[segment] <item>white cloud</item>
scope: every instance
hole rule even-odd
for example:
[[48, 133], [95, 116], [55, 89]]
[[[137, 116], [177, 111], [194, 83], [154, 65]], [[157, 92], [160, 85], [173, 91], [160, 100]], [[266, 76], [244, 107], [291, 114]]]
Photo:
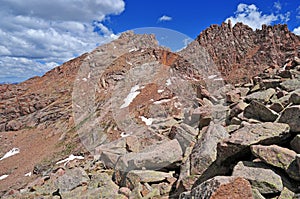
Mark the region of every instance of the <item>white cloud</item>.
[[274, 2], [274, 7], [278, 13], [282, 8], [281, 4], [278, 0], [277, 2]]
[[[42, 74], [57, 65], [83, 53], [94, 49], [96, 45], [104, 42], [114, 36], [112, 31], [101, 23], [109, 15], [116, 14], [120, 14], [124, 9], [125, 4], [123, 0], [54, 0], [50, 1], [30, 0], [23, 1], [15, 0], [2, 0], [0, 10], [0, 82], [13, 81], [23, 80], [32, 76]], [[95, 29], [102, 33], [100, 36]]]
[[[278, 21], [282, 23], [286, 23], [289, 19], [290, 15], [290, 12], [284, 13], [285, 14], [280, 13], [274, 14], [273, 13], [269, 14], [263, 14], [256, 5], [253, 4], [249, 5], [241, 3], [238, 6], [234, 16], [232, 16], [226, 19], [226, 21], [231, 20], [231, 21], [233, 25], [239, 22], [241, 22], [248, 25], [249, 26], [253, 29], [260, 29], [263, 24], [269, 25], [273, 23], [274, 22]], [[274, 5], [277, 10], [278, 10], [279, 6], [281, 10], [281, 5], [278, 1], [277, 7], [275, 3]]]
[[300, 19], [300, 6], [298, 6], [297, 11], [298, 12], [296, 18], [299, 19]]
[[300, 36], [300, 27], [296, 28], [293, 30], [293, 33]]
[[172, 17], [165, 15], [164, 15], [157, 20], [162, 21], [171, 21], [172, 19]]

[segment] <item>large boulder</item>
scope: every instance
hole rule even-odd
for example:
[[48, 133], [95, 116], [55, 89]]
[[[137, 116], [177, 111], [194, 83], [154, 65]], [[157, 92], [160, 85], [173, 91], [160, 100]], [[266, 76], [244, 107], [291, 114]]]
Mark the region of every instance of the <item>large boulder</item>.
[[259, 120], [265, 122], [272, 122], [276, 120], [278, 116], [278, 114], [274, 111], [270, 109], [263, 104], [255, 100], [252, 100], [249, 105], [249, 106], [246, 107], [244, 111], [244, 116], [248, 118], [251, 118]]
[[232, 133], [229, 138], [223, 140], [218, 146], [218, 160], [222, 161], [227, 159], [232, 160], [232, 158], [236, 158], [242, 156], [244, 156], [246, 151], [249, 150], [249, 146], [257, 144], [275, 144], [280, 143], [284, 141], [290, 137], [289, 129], [290, 131], [289, 125], [281, 123], [277, 123], [265, 122], [267, 123], [252, 124], [248, 124]]
[[267, 103], [270, 99], [276, 92], [275, 89], [271, 88], [268, 89], [263, 91], [261, 91], [255, 92], [245, 97], [246, 101], [250, 101], [254, 100], [258, 101], [262, 103]]
[[228, 198], [233, 199], [251, 199], [253, 198], [252, 193], [251, 186], [249, 182], [243, 178], [239, 177], [219, 176], [217, 176], [204, 182], [199, 185], [191, 190], [191, 192], [187, 192], [183, 193], [180, 195], [180, 199], [188, 199], [192, 198], [203, 199], [224, 199]]
[[261, 145], [254, 145], [250, 147], [253, 154], [254, 155], [259, 158], [266, 163], [273, 166], [284, 169], [291, 178], [295, 180], [300, 180], [300, 177], [299, 168], [296, 162], [296, 152], [293, 151], [276, 145], [265, 146]]
[[263, 163], [245, 162], [239, 162], [234, 168], [232, 175], [237, 177], [241, 177], [246, 179], [249, 180], [253, 188], [257, 189], [261, 194], [272, 194], [281, 192], [283, 188], [283, 184], [280, 176], [278, 175]]
[[203, 132], [203, 133], [198, 140], [193, 149], [191, 155], [191, 174], [196, 174], [200, 175], [216, 160], [217, 156], [217, 146], [218, 142], [230, 136], [224, 127], [218, 124], [214, 124], [212, 121], [206, 131]]
[[300, 105], [294, 105], [289, 107], [284, 110], [279, 119], [278, 122], [282, 123], [286, 123], [289, 124], [291, 132], [300, 132]]
[[287, 80], [281, 83], [280, 86], [285, 90], [291, 92], [289, 91], [293, 91], [300, 88], [300, 80], [298, 79], [289, 79], [291, 80]]
[[154, 145], [152, 145], [146, 148], [138, 153], [134, 153], [134, 152], [126, 154], [121, 157], [116, 164], [116, 170], [124, 171], [128, 171], [138, 169], [144, 169], [142, 168], [151, 169], [158, 169], [169, 166], [170, 165], [176, 162], [178, 162], [182, 160], [183, 152], [181, 147], [179, 143], [175, 138], [174, 140], [166, 141], [162, 141], [164, 142]]

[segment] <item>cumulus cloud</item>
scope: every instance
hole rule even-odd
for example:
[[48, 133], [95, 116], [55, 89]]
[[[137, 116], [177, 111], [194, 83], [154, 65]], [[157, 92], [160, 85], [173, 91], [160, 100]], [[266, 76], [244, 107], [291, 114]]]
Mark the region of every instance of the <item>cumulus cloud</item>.
[[[249, 5], [241, 3], [238, 6], [234, 16], [232, 16], [226, 19], [226, 21], [231, 20], [231, 21], [233, 25], [239, 22], [241, 22], [248, 25], [249, 26], [253, 29], [260, 29], [263, 24], [269, 25], [273, 23], [274, 22], [278, 22], [285, 23], [289, 21], [290, 13], [291, 12], [283, 13], [285, 14], [280, 13], [274, 14], [275, 13], [267, 14], [263, 14], [256, 5], [253, 4]], [[277, 3], [279, 3], [274, 5], [276, 7], [277, 5], [277, 10], [281, 9], [281, 5], [278, 1]]]
[[296, 28], [293, 30], [293, 33], [300, 36], [300, 27]]
[[171, 21], [172, 19], [172, 17], [165, 15], [161, 16], [158, 20], [161, 22], [162, 21]]
[[100, 44], [114, 36], [113, 32], [101, 23], [107, 16], [120, 14], [124, 9], [125, 4], [123, 0], [54, 0], [50, 1], [30, 0], [23, 1], [11, 0], [2, 0], [0, 10], [0, 68], [1, 72], [0, 77], [0, 82], [12, 81], [21, 81], [35, 75], [40, 75], [52, 68], [72, 58], [95, 48], [97, 44]]

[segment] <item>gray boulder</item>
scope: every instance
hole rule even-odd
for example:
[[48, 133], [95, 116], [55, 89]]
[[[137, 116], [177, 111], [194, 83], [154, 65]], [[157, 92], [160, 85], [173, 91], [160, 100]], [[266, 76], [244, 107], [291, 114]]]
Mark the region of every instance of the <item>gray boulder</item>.
[[251, 118], [259, 120], [265, 122], [272, 122], [276, 120], [278, 116], [278, 114], [274, 111], [268, 108], [263, 104], [255, 100], [252, 100], [249, 105], [249, 106], [246, 107], [244, 111], [244, 116], [248, 118]]
[[232, 176], [241, 177], [245, 178], [245, 179], [249, 180], [253, 188], [257, 189], [261, 194], [272, 194], [281, 192], [283, 188], [283, 184], [280, 176], [278, 175], [263, 163], [245, 162], [239, 162], [234, 168]]
[[286, 123], [289, 124], [291, 132], [300, 132], [300, 105], [294, 105], [289, 107], [284, 110], [279, 119], [278, 122], [282, 123]]

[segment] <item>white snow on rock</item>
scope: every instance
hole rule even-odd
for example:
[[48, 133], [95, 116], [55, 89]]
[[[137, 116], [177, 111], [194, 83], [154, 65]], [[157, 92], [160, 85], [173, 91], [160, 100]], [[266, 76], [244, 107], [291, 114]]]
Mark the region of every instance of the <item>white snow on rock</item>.
[[170, 99], [161, 99], [163, 100], [156, 101], [152, 104], [157, 104], [155, 105], [159, 104], [166, 103], [172, 100]]
[[3, 156], [0, 160], [0, 161], [6, 158], [10, 157], [19, 153], [20, 153], [20, 152], [19, 148], [14, 148], [12, 149]]
[[153, 120], [153, 118], [147, 118], [143, 116], [140, 116], [140, 117], [144, 123], [148, 126], [152, 124]]
[[1, 177], [0, 175], [0, 180], [2, 180], [8, 177], [10, 175], [2, 175]]
[[133, 65], [131, 62], [127, 61], [126, 62], [127, 64], [132, 65]]
[[171, 79], [167, 79], [166, 81], [166, 85], [169, 86], [172, 84]]
[[30, 177], [32, 174], [32, 172], [29, 172], [24, 175], [26, 177]]
[[129, 106], [130, 104], [134, 99], [134, 98], [140, 94], [140, 91], [136, 91], [140, 89], [139, 85], [135, 85], [135, 86], [131, 88], [130, 92], [127, 97], [123, 100], [125, 102], [121, 105], [120, 109], [121, 107], [121, 109]]
[[56, 163], [57, 164], [65, 163], [66, 164], [71, 161], [77, 159], [84, 159], [84, 157], [82, 156], [74, 156], [72, 153], [69, 157]]
[[160, 93], [164, 92], [164, 90], [159, 90], [156, 92]]
[[209, 78], [207, 79], [213, 79], [218, 76], [216, 75], [211, 75], [207, 77]]
[[87, 80], [87, 78], [83, 78], [82, 80], [86, 82]]
[[119, 135], [124, 138], [125, 137], [127, 137], [131, 135], [132, 133], [133, 132], [127, 133], [123, 132]]
[[223, 81], [225, 79], [221, 78], [215, 78], [214, 81]]
[[137, 51], [139, 49], [137, 48], [132, 48], [134, 49], [130, 49], [129, 52]]

